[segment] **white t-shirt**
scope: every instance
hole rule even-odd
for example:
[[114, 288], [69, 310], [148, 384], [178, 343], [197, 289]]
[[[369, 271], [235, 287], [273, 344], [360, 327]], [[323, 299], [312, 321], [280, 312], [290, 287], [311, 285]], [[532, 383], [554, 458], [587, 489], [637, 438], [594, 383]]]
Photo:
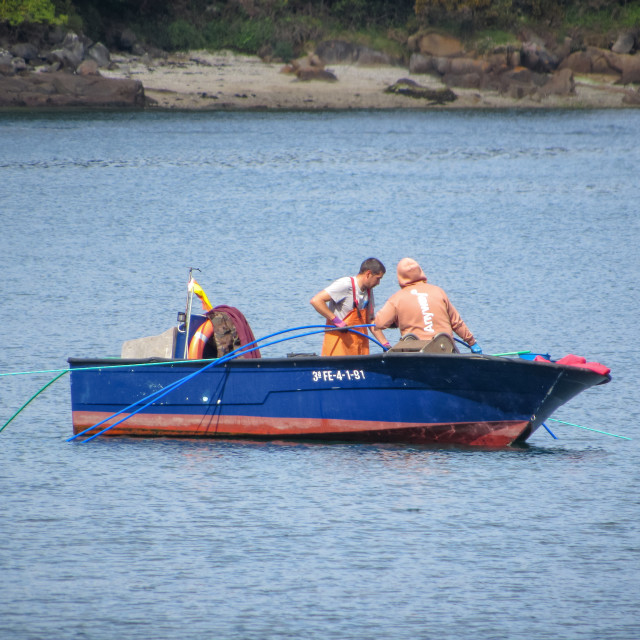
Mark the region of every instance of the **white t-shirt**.
[[[338, 279], [324, 289], [332, 298], [326, 303], [328, 307], [339, 319], [343, 319], [354, 309], [353, 300], [353, 290], [351, 277], [343, 277]], [[369, 299], [368, 292], [366, 289], [360, 289], [357, 279], [354, 277], [356, 299], [359, 310], [365, 308]]]

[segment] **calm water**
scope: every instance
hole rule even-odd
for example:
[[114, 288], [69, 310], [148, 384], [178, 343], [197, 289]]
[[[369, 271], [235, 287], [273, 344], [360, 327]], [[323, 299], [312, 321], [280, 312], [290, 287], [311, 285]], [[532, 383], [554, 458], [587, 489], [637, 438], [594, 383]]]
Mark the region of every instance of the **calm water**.
[[[318, 321], [307, 300], [335, 277], [354, 273], [361, 260], [373, 254], [385, 262], [390, 272], [375, 292], [379, 304], [395, 290], [395, 263], [407, 254], [420, 261], [431, 281], [444, 287], [487, 354], [531, 348], [558, 357], [573, 352], [612, 367], [613, 383], [587, 392], [559, 410], [556, 418], [634, 438], [629, 441], [554, 423], [555, 441], [542, 428], [524, 449], [489, 452], [421, 447], [275, 443], [104, 440], [85, 445], [65, 443], [71, 432], [68, 378], [57, 381], [0, 434], [0, 639], [181, 639], [186, 638], [283, 639], [634, 639], [640, 637], [639, 393], [635, 365], [638, 326], [640, 111], [539, 113], [143, 114], [0, 115], [0, 373], [64, 368], [68, 356], [118, 355], [122, 341], [168, 329], [183, 306], [188, 267], [199, 267], [198, 279], [214, 303], [240, 307], [258, 335]], [[55, 374], [0, 376], [0, 425]], [[319, 337], [273, 347], [272, 355], [319, 350]]]

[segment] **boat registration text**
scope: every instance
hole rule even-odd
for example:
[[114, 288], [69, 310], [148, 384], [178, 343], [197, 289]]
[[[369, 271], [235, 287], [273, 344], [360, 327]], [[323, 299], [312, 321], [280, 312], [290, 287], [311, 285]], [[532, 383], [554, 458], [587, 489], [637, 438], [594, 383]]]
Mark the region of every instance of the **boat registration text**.
[[333, 370], [312, 371], [312, 378], [313, 382], [324, 382], [322, 381], [330, 382], [346, 380], [365, 380], [365, 372], [361, 369], [359, 370], [355, 369], [353, 370]]

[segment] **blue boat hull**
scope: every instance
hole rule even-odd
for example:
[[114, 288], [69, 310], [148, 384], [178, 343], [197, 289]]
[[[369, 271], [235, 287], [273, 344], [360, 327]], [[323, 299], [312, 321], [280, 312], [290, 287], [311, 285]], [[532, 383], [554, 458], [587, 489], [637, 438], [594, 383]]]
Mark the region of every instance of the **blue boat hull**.
[[[313, 439], [372, 442], [394, 442], [502, 446], [525, 441], [555, 409], [589, 387], [609, 381], [610, 377], [577, 367], [477, 355], [406, 353], [326, 358], [319, 357], [236, 359], [202, 370], [206, 364], [167, 361], [70, 359], [72, 411], [74, 434], [84, 430], [190, 374], [200, 373], [106, 433], [110, 435], [222, 438]], [[132, 413], [133, 409], [106, 422], [101, 429]]]

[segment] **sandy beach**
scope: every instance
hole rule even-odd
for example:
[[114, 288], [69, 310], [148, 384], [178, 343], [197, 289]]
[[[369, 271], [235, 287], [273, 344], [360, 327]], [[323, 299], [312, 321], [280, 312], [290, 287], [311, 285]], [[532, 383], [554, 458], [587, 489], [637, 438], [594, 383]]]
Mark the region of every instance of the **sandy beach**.
[[336, 76], [337, 81], [302, 81], [292, 74], [282, 72], [284, 64], [263, 62], [257, 57], [239, 55], [229, 52], [192, 51], [159, 59], [112, 56], [114, 68], [100, 73], [107, 77], [141, 80], [151, 107], [163, 109], [208, 110], [308, 110], [383, 109], [536, 108], [617, 108], [630, 106], [623, 102], [623, 98], [637, 93], [634, 87], [614, 85], [615, 77], [594, 75], [575, 76], [575, 94], [567, 96], [529, 97], [514, 99], [492, 91], [452, 88], [458, 99], [443, 106], [430, 104], [427, 100], [386, 93], [385, 89], [402, 78], [408, 78], [429, 89], [446, 88], [436, 77], [424, 74], [411, 75], [406, 68], [398, 66], [379, 66], [371, 67], [343, 64], [330, 65], [326, 68]]

